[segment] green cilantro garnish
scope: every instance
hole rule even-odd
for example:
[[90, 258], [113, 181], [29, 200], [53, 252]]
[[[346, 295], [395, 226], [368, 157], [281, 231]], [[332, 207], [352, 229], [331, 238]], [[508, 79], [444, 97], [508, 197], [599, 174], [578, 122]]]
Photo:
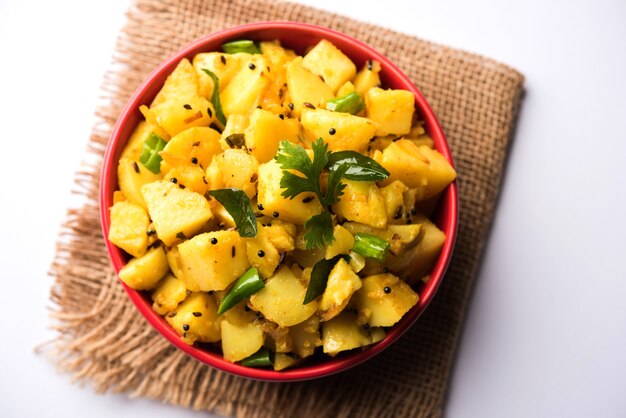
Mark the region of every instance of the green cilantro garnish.
[[332, 218], [330, 212], [325, 210], [320, 213], [312, 217], [304, 223], [306, 230], [304, 237], [307, 249], [317, 248], [321, 248], [325, 245], [332, 243], [334, 239]]
[[[287, 141], [282, 141], [278, 152], [275, 159], [281, 166], [283, 172], [283, 176], [280, 183], [281, 188], [285, 189], [281, 195], [292, 199], [301, 193], [306, 192], [312, 192], [316, 194], [322, 205], [327, 206], [336, 203], [345, 186], [340, 182], [342, 174], [346, 172], [339, 165], [337, 170], [331, 170], [328, 181], [328, 189], [326, 195], [323, 194], [321, 189], [320, 178], [321, 173], [328, 164], [331, 153], [328, 150], [328, 146], [320, 138], [312, 144], [313, 156], [313, 162], [309, 157], [305, 149], [298, 145]], [[287, 170], [295, 170], [301, 173], [302, 177]]]
[[[282, 196], [292, 199], [304, 192], [314, 192], [324, 208], [321, 213], [310, 218], [305, 224], [306, 232], [304, 236], [307, 249], [318, 248], [331, 244], [334, 238], [332, 232], [333, 226], [331, 214], [328, 210], [328, 206], [337, 203], [345, 187], [342, 178], [347, 178], [357, 181], [376, 181], [386, 179], [389, 174], [385, 169], [373, 160], [360, 154], [351, 152], [343, 152], [333, 153], [328, 150], [328, 145], [323, 142], [321, 137], [312, 143], [313, 159], [311, 160], [305, 149], [298, 145], [287, 141], [281, 141], [278, 152], [275, 159], [284, 171], [279, 185], [284, 189]], [[324, 170], [328, 171], [326, 194], [322, 191], [320, 178]], [[294, 173], [290, 170], [297, 171], [300, 175]]]

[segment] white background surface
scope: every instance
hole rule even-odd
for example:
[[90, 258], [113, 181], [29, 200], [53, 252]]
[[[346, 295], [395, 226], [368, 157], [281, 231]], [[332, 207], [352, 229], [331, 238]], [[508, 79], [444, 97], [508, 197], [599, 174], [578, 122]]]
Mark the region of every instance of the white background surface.
[[[626, 417], [626, 302], [625, 246], [626, 86], [626, 3], [622, 1], [520, 1], [513, 3], [494, 0], [405, 2], [389, 0], [382, 2], [360, 1], [358, 7], [334, 0], [309, 0], [305, 2], [445, 44], [485, 54], [514, 66], [526, 75], [526, 92], [494, 226], [472, 300], [454, 372], [445, 416], [453, 417]], [[104, 71], [108, 66], [118, 28], [122, 25], [126, 1], [0, 0], [0, 180], [0, 264], [2, 268], [2, 342], [0, 346], [0, 417], [192, 417], [200, 414], [145, 400], [127, 400], [123, 395], [95, 395], [91, 389], [78, 387], [32, 350], [37, 344], [53, 336], [47, 317], [48, 293], [52, 280], [46, 273], [53, 256], [56, 233], [70, 201], [73, 174], [80, 163], [94, 119], [92, 115]]]

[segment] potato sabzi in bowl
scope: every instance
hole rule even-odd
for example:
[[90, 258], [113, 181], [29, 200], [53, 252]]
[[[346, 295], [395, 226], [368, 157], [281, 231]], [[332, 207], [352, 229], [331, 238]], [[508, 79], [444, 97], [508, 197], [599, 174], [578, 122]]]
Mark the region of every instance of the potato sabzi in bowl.
[[240, 368], [264, 367], [287, 372], [344, 352], [349, 356], [385, 339], [387, 332], [420, 303], [419, 288], [429, 283], [431, 270], [449, 238], [431, 219], [440, 197], [457, 175], [426, 130], [413, 91], [386, 87], [380, 76], [385, 64], [373, 57], [358, 66], [330, 40], [324, 37], [299, 54], [275, 40], [232, 39], [222, 44], [220, 52], [199, 52], [178, 61], [152, 100], [137, 107], [142, 116], [115, 162], [118, 188], [113, 192], [105, 229], [109, 241], [127, 254], [118, 274], [125, 286], [150, 296], [153, 311], [164, 319], [182, 344], [223, 355], [224, 360]]

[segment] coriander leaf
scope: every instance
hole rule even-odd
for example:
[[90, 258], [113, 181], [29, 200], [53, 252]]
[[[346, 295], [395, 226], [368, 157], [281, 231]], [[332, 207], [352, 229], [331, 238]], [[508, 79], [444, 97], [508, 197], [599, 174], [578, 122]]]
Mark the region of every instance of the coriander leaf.
[[341, 165], [345, 165], [348, 167], [343, 177], [350, 180], [359, 181], [380, 181], [388, 178], [390, 174], [384, 167], [374, 160], [355, 151], [339, 151], [331, 154], [329, 158], [329, 163], [330, 171]]
[[254, 237], [257, 233], [257, 222], [249, 198], [242, 190], [234, 188], [228, 188], [224, 189], [212, 190], [207, 193], [221, 203], [233, 218], [241, 237]]
[[330, 169], [329, 174], [326, 194], [322, 203], [327, 206], [337, 203], [339, 201], [339, 197], [343, 194], [343, 191], [347, 184], [341, 182], [342, 177], [344, 177], [345, 173], [350, 168], [346, 165], [338, 165]]
[[329, 161], [329, 157], [331, 154], [328, 150], [328, 144], [324, 143], [321, 137], [312, 143], [312, 148], [314, 156], [312, 165], [313, 173], [321, 174], [322, 170], [326, 167]]
[[[285, 189], [281, 195], [292, 199], [302, 192], [308, 191], [316, 193], [320, 201], [322, 197], [320, 182], [320, 174], [324, 167], [319, 168], [314, 164], [321, 165], [318, 157], [311, 161], [306, 151], [300, 146], [287, 141], [281, 141], [277, 155], [274, 158], [284, 171], [280, 183], [280, 187]], [[304, 176], [299, 176], [287, 170], [294, 170], [299, 172]]]
[[[328, 147], [321, 138], [312, 143], [313, 161], [311, 161], [305, 149], [298, 145], [287, 141], [281, 141], [277, 155], [274, 158], [281, 167], [283, 171], [283, 176], [281, 179], [280, 186], [285, 189], [280, 195], [293, 199], [300, 193], [307, 191], [315, 193], [320, 201], [324, 202], [324, 197], [322, 194], [320, 182], [320, 175], [328, 163], [329, 154]], [[302, 173], [304, 177], [298, 176], [286, 170], [294, 170]]]
[[307, 304], [314, 300], [323, 294], [327, 285], [329, 275], [336, 264], [342, 258], [347, 261], [349, 260], [348, 255], [340, 254], [328, 260], [322, 259], [315, 264], [311, 273], [311, 277], [308, 285], [303, 304]]
[[282, 196], [287, 197], [291, 199], [295, 198], [298, 194], [309, 191], [312, 192], [317, 193], [316, 185], [307, 178], [299, 176], [287, 171], [283, 171], [283, 176], [280, 182], [280, 186], [285, 189], [281, 194]]
[[221, 103], [219, 95], [219, 79], [216, 74], [209, 70], [203, 68], [202, 71], [212, 78], [214, 85], [213, 91], [211, 101], [213, 105], [219, 122], [224, 126], [226, 125], [226, 119], [222, 109]]
[[334, 239], [333, 234], [333, 229], [332, 218], [329, 212], [325, 210], [306, 221], [304, 226], [306, 230], [304, 237], [306, 244], [306, 249], [321, 248], [332, 243]]
[[274, 158], [284, 171], [285, 170], [292, 169], [300, 172], [308, 177], [313, 175], [312, 168], [312, 162], [303, 147], [288, 141], [281, 141], [279, 145], [279, 149], [277, 154]]
[[[320, 248], [333, 242], [332, 227], [332, 218], [328, 210], [328, 206], [337, 203], [346, 185], [341, 180], [347, 178], [362, 181], [368, 180], [372, 181], [386, 178], [389, 174], [385, 169], [373, 160], [358, 153], [350, 151], [334, 153], [328, 151], [328, 145], [323, 142], [321, 137], [312, 143], [313, 160], [302, 146], [286, 141], [281, 142], [275, 159], [282, 169], [282, 175], [279, 186], [284, 189], [280, 195], [292, 199], [304, 192], [314, 192], [325, 210], [304, 223], [307, 230], [304, 236], [307, 249]], [[320, 176], [325, 169], [329, 171], [325, 196], [322, 192]]]

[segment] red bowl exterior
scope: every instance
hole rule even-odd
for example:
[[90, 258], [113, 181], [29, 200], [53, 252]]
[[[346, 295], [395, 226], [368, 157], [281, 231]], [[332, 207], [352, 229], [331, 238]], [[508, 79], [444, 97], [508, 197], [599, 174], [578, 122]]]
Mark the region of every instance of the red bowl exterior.
[[[342, 33], [314, 25], [292, 22], [260, 22], [240, 26], [217, 32], [195, 41], [173, 55], [155, 69], [137, 89], [121, 113], [113, 130], [104, 157], [100, 181], [100, 212], [103, 235], [107, 237], [110, 225], [109, 207], [113, 205], [113, 193], [117, 188], [117, 163], [128, 138], [142, 117], [139, 111], [139, 105], [149, 104], [179, 61], [184, 58], [192, 58], [196, 53], [219, 50], [224, 42], [236, 39], [271, 40], [278, 39], [285, 46], [301, 53], [322, 39], [328, 39], [353, 60], [359, 69], [370, 58], [382, 63], [381, 79], [385, 87], [409, 90], [414, 94], [417, 111], [425, 122], [425, 128], [434, 141], [435, 147], [452, 164], [452, 159], [447, 143], [437, 118], [421, 93], [403, 73], [384, 56], [369, 46]], [[396, 325], [389, 329], [385, 339], [362, 351], [345, 353], [334, 358], [323, 358], [291, 370], [277, 371], [245, 367], [225, 361], [221, 354], [205, 348], [187, 345], [171, 327], [152, 309], [150, 299], [146, 294], [133, 290], [120, 281], [128, 295], [137, 308], [153, 327], [173, 344], [195, 359], [232, 374], [248, 378], [271, 381], [299, 381], [327, 376], [347, 369], [363, 362], [381, 352], [404, 334], [423, 312], [432, 299], [444, 275], [451, 257], [456, 236], [458, 217], [457, 185], [455, 180], [442, 194], [435, 221], [448, 237], [431, 273], [431, 280], [419, 290], [420, 300]], [[105, 239], [108, 253], [117, 273], [126, 263], [124, 252]]]

